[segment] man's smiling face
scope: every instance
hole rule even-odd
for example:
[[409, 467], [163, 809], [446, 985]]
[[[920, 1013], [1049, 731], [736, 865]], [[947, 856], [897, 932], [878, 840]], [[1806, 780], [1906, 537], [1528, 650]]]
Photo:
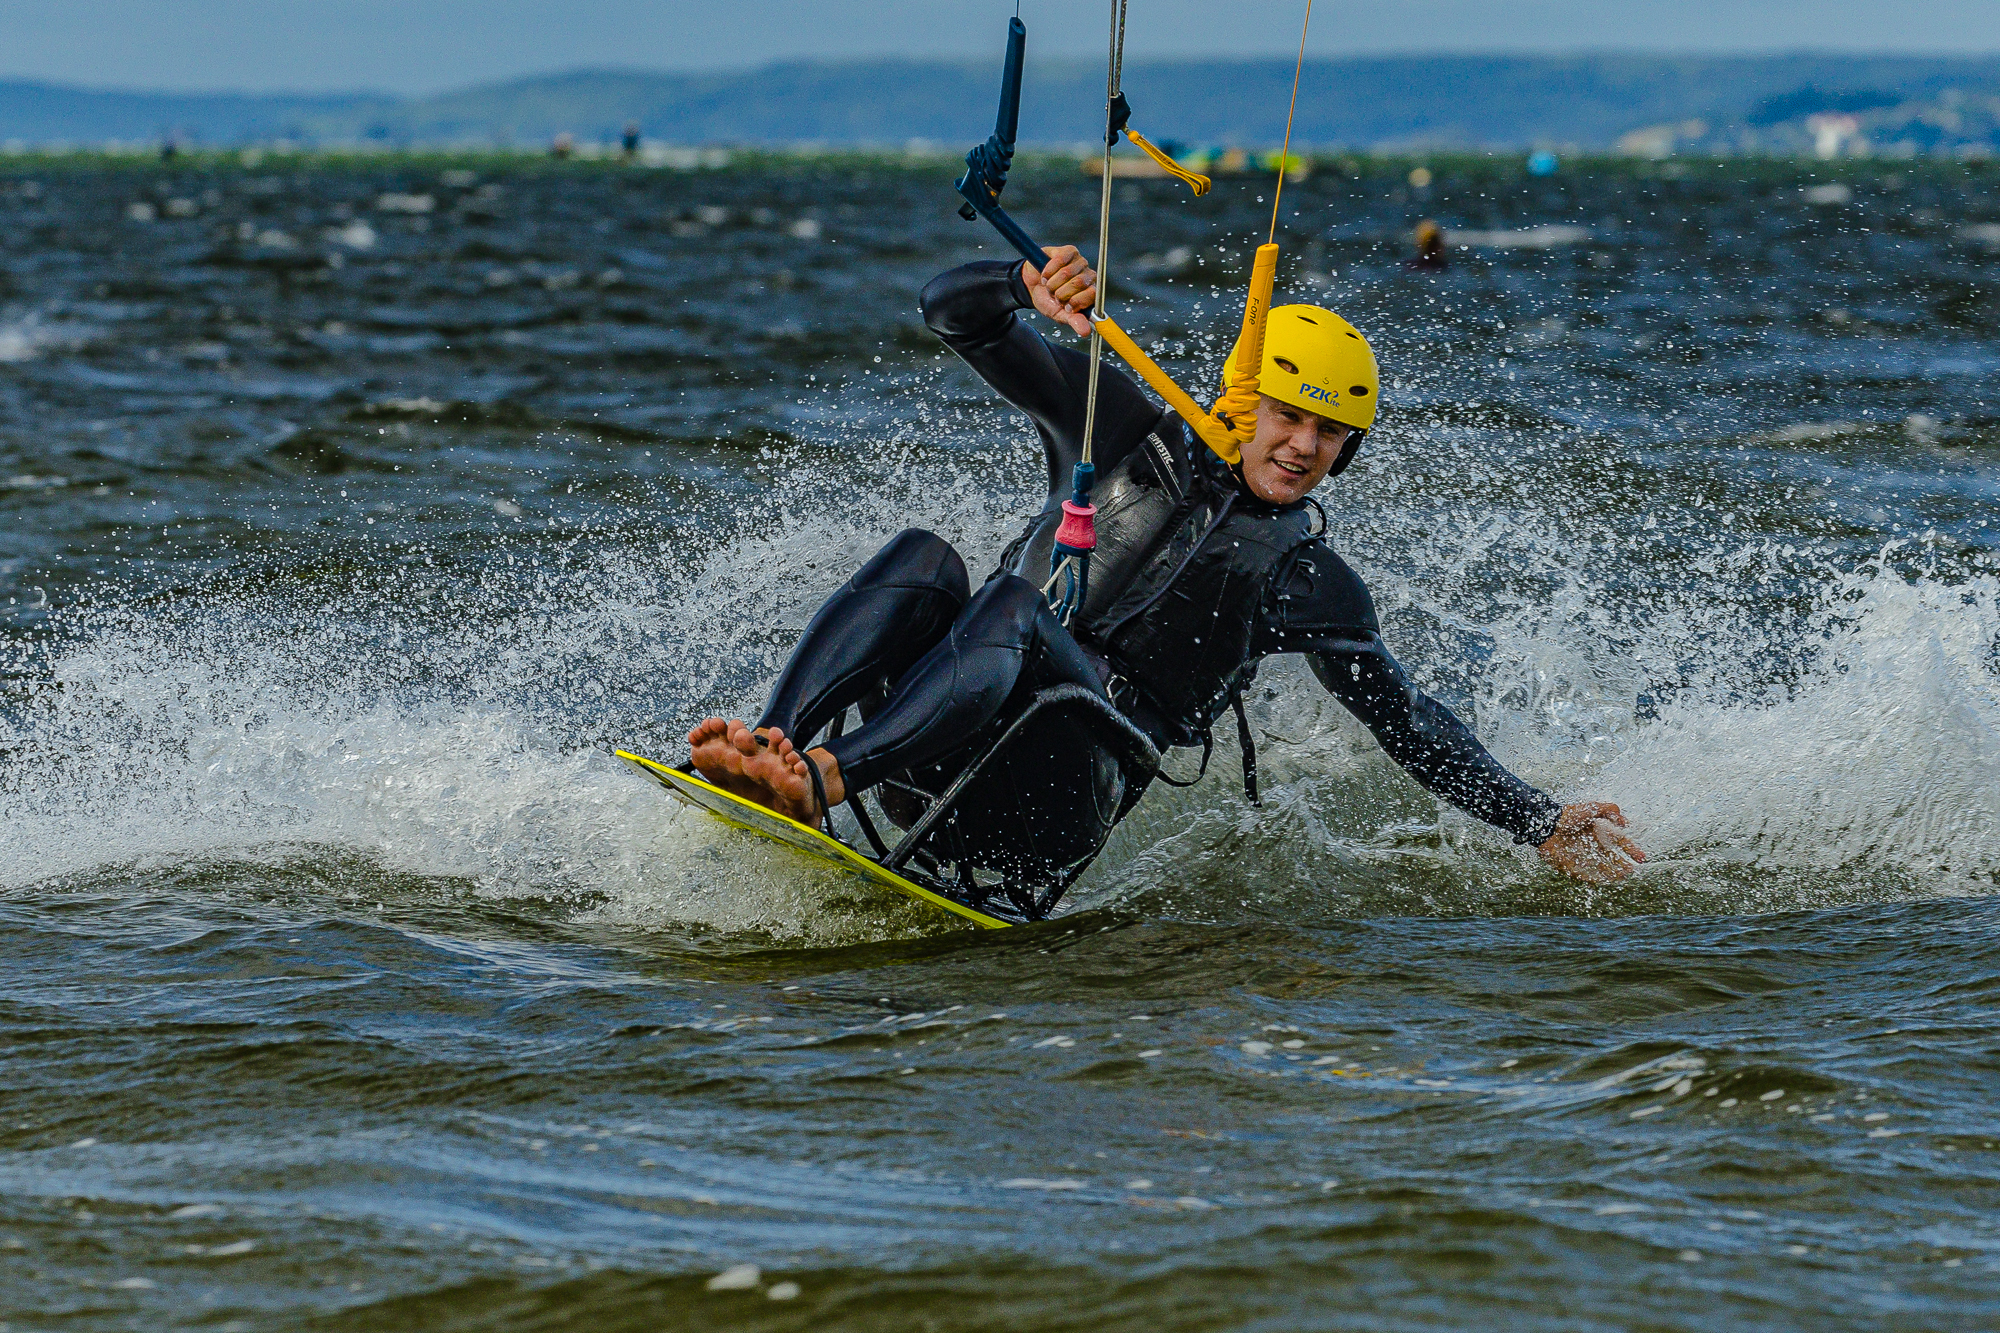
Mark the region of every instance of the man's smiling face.
[[1264, 395], [1256, 411], [1256, 431], [1252, 440], [1242, 446], [1242, 473], [1246, 486], [1256, 497], [1272, 504], [1287, 504], [1302, 498], [1326, 476], [1352, 433], [1352, 428]]

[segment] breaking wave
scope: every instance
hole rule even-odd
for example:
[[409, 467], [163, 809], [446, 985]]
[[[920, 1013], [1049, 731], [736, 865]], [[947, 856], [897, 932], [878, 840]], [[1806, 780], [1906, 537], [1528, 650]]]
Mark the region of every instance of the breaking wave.
[[[518, 536], [469, 563], [411, 547], [342, 591], [238, 592], [173, 601], [106, 594], [22, 647], [4, 724], [8, 838], [0, 847], [0, 882], [15, 886], [170, 860], [365, 855], [386, 870], [465, 885], [485, 897], [551, 897], [616, 923], [760, 931], [781, 939], [847, 939], [923, 928], [916, 914], [870, 900], [679, 807], [607, 754], [613, 744], [671, 758], [691, 720], [713, 710], [751, 710], [822, 595], [900, 526], [931, 526], [984, 569], [1015, 526], [1036, 462], [1024, 445], [992, 463], [924, 445], [875, 443], [891, 457], [862, 481], [821, 459], [744, 507], [705, 501], [703, 524], [634, 540], [630, 530]], [[1375, 587], [1392, 644], [1517, 772], [1565, 797], [1617, 800], [1653, 860], [1627, 885], [1589, 890], [1559, 880], [1496, 832], [1442, 808], [1397, 771], [1295, 661], [1269, 663], [1253, 701], [1267, 797], [1261, 810], [1243, 800], [1232, 741], [1222, 737], [1207, 779], [1189, 792], [1156, 787], [1075, 892], [1074, 903], [1202, 919], [1383, 913], [1742, 913], [1860, 900], [1990, 891], [2000, 858], [2000, 705], [1994, 687], [2000, 580], [1979, 571], [1944, 572], [1897, 548], [1841, 573], [1820, 555], [1753, 535], [1712, 544], [1670, 581], [1651, 576], [1622, 525], [1521, 510], [1476, 529], [1432, 525], [1406, 499], [1395, 523], [1351, 526], [1350, 555]], [[1395, 460], [1350, 492], [1345, 506], [1379, 504]]]

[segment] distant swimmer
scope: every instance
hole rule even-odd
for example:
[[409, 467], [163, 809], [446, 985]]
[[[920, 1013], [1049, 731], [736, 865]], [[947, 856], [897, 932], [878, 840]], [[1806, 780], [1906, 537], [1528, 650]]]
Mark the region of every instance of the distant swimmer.
[[[1042, 268], [1014, 260], [973, 263], [933, 279], [920, 298], [928, 327], [1037, 427], [1048, 461], [1049, 498], [975, 593], [960, 554], [938, 536], [912, 528], [894, 538], [826, 601], [805, 630], [756, 725], [711, 716], [689, 732], [693, 766], [715, 785], [813, 827], [851, 793], [889, 781], [891, 798], [948, 782], [1027, 699], [1058, 685], [1095, 694], [1161, 749], [1207, 743], [1218, 718], [1235, 706], [1263, 656], [1295, 652], [1406, 772], [1432, 793], [1536, 848], [1551, 865], [1584, 882], [1620, 881], [1644, 858], [1613, 803], [1562, 804], [1509, 773], [1446, 707], [1417, 689], [1384, 643], [1370, 592], [1331, 546], [1308, 492], [1351, 464], [1375, 418], [1379, 374], [1368, 342], [1335, 313], [1310, 305], [1269, 310], [1254, 435], [1228, 465], [1117, 368], [1103, 365], [1096, 406], [1097, 536], [1088, 589], [1067, 628], [1043, 592], [1073, 467], [1082, 458], [1089, 357], [1051, 344], [1016, 315], [1032, 308], [1087, 336], [1098, 277], [1073, 245], [1060, 247]], [[1105, 761], [1073, 765], [1075, 789], [1055, 788], [1049, 763], [1023, 767], [1004, 786], [1009, 810], [956, 809], [959, 831], [1031, 813], [1052, 844], [1094, 847], [1137, 798]], [[811, 738], [857, 703], [864, 721], [801, 755], [793, 740]], [[1057, 754], [1097, 744], [1083, 729], [1052, 737]]]
[[1414, 236], [1417, 255], [1406, 262], [1408, 267], [1433, 270], [1446, 268], [1448, 264], [1446, 241], [1443, 230], [1433, 219], [1423, 219], [1416, 225]]
[[637, 157], [641, 142], [641, 131], [638, 122], [627, 122], [623, 129], [622, 140], [622, 150], [624, 158], [629, 161]]

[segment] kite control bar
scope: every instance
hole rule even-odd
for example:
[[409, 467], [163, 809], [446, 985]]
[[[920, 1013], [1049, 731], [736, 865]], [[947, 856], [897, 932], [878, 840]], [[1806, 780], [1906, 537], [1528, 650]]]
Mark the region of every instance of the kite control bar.
[[1006, 184], [1016, 144], [1026, 35], [1024, 23], [1017, 17], [1010, 19], [1000, 99], [994, 134], [966, 155], [967, 171], [954, 185], [965, 201], [958, 211], [965, 220], [985, 217], [1024, 258], [1038, 267], [1045, 265], [1047, 256], [999, 204], [999, 197]]
[[[993, 136], [966, 154], [966, 172], [954, 185], [964, 201], [958, 212], [966, 221], [985, 218], [1028, 263], [1042, 270], [1049, 256], [998, 203], [1015, 153], [1026, 33], [1024, 24], [1017, 17], [1010, 19], [1000, 101]], [[1093, 324], [1105, 341], [1173, 408], [1220, 458], [1233, 465], [1241, 456], [1233, 431], [1200, 407], [1107, 316], [1094, 317]], [[1114, 107], [1113, 115], [1122, 120], [1130, 114], [1129, 104]], [[1252, 366], [1261, 364], [1261, 340]]]

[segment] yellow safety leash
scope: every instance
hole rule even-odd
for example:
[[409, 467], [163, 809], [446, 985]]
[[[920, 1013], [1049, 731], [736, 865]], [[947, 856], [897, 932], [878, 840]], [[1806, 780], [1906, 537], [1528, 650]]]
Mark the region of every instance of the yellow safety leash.
[[1157, 164], [1174, 177], [1189, 185], [1196, 197], [1205, 196], [1211, 188], [1212, 183], [1209, 177], [1187, 170], [1168, 154], [1128, 126], [1123, 131], [1127, 139], [1143, 151]]
[[1240, 461], [1240, 449], [1229, 429], [1205, 410], [1183, 390], [1108, 316], [1094, 322], [1094, 327], [1108, 344], [1190, 425], [1209, 448], [1227, 463], [1233, 464]]

